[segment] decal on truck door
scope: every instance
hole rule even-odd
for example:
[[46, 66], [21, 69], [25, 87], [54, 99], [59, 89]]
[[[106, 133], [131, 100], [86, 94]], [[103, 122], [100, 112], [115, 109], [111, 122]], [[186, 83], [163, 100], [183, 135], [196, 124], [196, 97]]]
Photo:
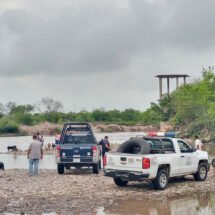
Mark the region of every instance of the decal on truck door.
[[192, 161], [191, 157], [187, 157], [186, 160], [186, 164], [187, 166], [191, 166], [192, 165]]

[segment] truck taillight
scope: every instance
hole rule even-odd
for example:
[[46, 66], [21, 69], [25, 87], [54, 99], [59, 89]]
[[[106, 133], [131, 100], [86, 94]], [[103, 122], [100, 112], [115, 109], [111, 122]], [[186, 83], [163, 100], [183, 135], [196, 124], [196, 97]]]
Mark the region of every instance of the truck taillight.
[[149, 169], [150, 167], [150, 159], [148, 158], [143, 158], [142, 161], [142, 169]]
[[93, 153], [93, 157], [96, 157], [97, 155], [97, 146], [93, 146], [92, 149]]
[[60, 146], [57, 146], [56, 149], [56, 157], [60, 157]]
[[104, 168], [107, 164], [107, 159], [106, 155], [104, 155], [103, 160], [103, 166]]

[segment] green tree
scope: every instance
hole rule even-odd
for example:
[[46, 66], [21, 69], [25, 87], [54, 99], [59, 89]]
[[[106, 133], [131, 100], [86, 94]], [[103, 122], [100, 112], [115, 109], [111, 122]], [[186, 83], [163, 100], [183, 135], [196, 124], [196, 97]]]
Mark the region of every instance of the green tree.
[[106, 111], [102, 109], [97, 109], [92, 112], [92, 117], [94, 121], [99, 122], [108, 122], [110, 118], [108, 112], [104, 112]]
[[214, 132], [214, 121], [215, 115], [214, 111], [215, 103], [215, 96], [214, 92], [215, 88], [215, 78], [214, 71], [210, 69], [206, 71], [204, 68], [202, 75], [202, 79], [193, 81], [194, 82], [181, 87], [172, 94], [172, 104], [175, 111], [175, 115], [171, 120], [176, 124], [189, 126], [191, 133], [201, 132], [201, 130], [212, 136]]

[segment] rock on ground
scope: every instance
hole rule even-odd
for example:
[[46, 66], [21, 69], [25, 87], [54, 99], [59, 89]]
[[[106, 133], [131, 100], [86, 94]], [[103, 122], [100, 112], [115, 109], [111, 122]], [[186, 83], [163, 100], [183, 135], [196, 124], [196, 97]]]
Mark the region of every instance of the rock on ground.
[[116, 200], [138, 200], [149, 199], [161, 201], [164, 201], [170, 198], [189, 195], [197, 195], [208, 192], [215, 192], [215, 173], [214, 169], [210, 170], [207, 180], [204, 182], [195, 182], [191, 176], [181, 179], [175, 179], [171, 181], [167, 189], [163, 191], [155, 191], [150, 182], [132, 182], [128, 184], [128, 186], [121, 188], [116, 186], [111, 178], [104, 177], [102, 172], [98, 175], [92, 174], [91, 170], [67, 170], [65, 175], [58, 175], [56, 171], [52, 170], [42, 170], [38, 176], [29, 177], [27, 170], [21, 170], [15, 169], [13, 170], [7, 170], [4, 172], [1, 171], [0, 178], [1, 183], [0, 190], [0, 214], [6, 213], [19, 213], [36, 214], [54, 212], [62, 214], [92, 213], [96, 208], [109, 206], [116, 204]]

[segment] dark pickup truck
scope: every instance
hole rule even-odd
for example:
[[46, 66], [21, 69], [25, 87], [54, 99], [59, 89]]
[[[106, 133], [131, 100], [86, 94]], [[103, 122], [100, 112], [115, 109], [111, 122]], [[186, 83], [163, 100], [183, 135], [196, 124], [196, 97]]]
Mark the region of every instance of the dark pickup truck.
[[60, 143], [56, 147], [56, 157], [57, 169], [59, 174], [64, 174], [65, 168], [70, 170], [70, 167], [74, 167], [78, 169], [82, 167], [93, 167], [93, 173], [98, 174], [101, 167], [101, 147], [98, 143], [95, 137], [91, 128], [90, 124], [86, 123], [65, 123], [61, 133]]

